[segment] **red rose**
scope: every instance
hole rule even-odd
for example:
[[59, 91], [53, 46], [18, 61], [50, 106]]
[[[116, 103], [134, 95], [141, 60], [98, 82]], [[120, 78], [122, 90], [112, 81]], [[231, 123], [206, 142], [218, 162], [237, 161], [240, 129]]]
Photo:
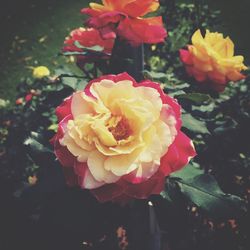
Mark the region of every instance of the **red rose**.
[[[72, 31], [71, 30], [70, 36], [66, 37], [64, 44], [63, 51], [66, 52], [82, 52], [83, 55], [77, 55], [77, 62], [80, 66], [88, 62], [92, 62], [98, 60], [96, 59], [104, 58], [104, 59], [108, 58], [111, 54], [114, 44], [114, 39], [103, 39], [100, 35], [99, 31], [95, 29], [91, 28], [86, 29], [81, 27]], [[92, 46], [93, 47], [95, 46], [100, 46], [104, 50], [99, 53], [89, 53]], [[76, 42], [78, 42], [80, 46], [84, 48], [80, 48], [76, 46]]]

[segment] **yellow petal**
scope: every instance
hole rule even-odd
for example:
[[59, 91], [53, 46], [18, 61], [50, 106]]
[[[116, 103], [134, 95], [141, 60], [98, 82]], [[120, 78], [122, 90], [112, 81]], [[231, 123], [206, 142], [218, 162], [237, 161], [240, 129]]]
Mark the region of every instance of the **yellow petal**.
[[79, 133], [77, 129], [77, 127], [74, 127], [68, 131], [68, 133], [73, 140], [74, 140], [76, 144], [82, 148], [87, 151], [93, 150], [93, 146], [87, 142], [84, 138], [81, 138]]
[[208, 30], [206, 30], [206, 34], [204, 39], [206, 43], [210, 45], [212, 47], [222, 40], [224, 39], [222, 34], [221, 34], [217, 32], [211, 32]]
[[112, 108], [112, 102], [113, 102], [122, 98], [126, 99], [130, 99], [136, 96], [135, 93], [135, 89], [132, 85], [132, 82], [128, 80], [121, 81], [116, 83], [110, 80], [103, 80], [99, 83], [93, 83], [91, 87], [91, 92], [95, 92], [102, 101], [106, 107]]
[[140, 150], [134, 152], [133, 153], [128, 155], [124, 155], [108, 157], [104, 164], [105, 169], [108, 170], [112, 171], [115, 175], [120, 176], [122, 176], [128, 174], [138, 168], [139, 164], [137, 160], [138, 155], [140, 154]]
[[161, 140], [157, 134], [156, 130], [154, 126], [152, 126], [149, 130], [144, 133], [144, 136], [145, 148], [141, 154], [140, 153], [139, 160], [142, 162], [152, 162], [154, 158], [159, 160], [162, 153], [162, 149]]
[[89, 170], [88, 168], [85, 172], [84, 178], [82, 179], [82, 183], [80, 183], [81, 187], [87, 189], [94, 189], [102, 186], [105, 185], [105, 182], [100, 182], [95, 179]]
[[233, 57], [234, 53], [234, 44], [230, 38], [228, 36], [226, 39], [226, 57], [231, 58], [229, 57]]
[[135, 170], [135, 174], [134, 174], [136, 178], [142, 178], [146, 180], [148, 179], [156, 173], [159, 168], [160, 165], [155, 163], [156, 162], [144, 162], [142, 163], [141, 163], [139, 167]]
[[71, 154], [78, 158], [79, 162], [86, 162], [89, 155], [89, 152], [85, 150], [75, 143], [75, 141], [71, 138], [67, 132], [66, 132], [64, 136], [60, 141], [60, 143], [62, 146], [66, 146], [68, 150], [69, 150]]
[[96, 119], [91, 126], [91, 127], [97, 136], [101, 143], [109, 147], [118, 145], [116, 140], [105, 124], [105, 122], [108, 120], [100, 119]]
[[188, 47], [190, 52], [193, 56], [193, 58], [196, 58], [202, 62], [206, 62], [206, 63], [210, 61], [210, 58], [207, 52], [207, 50], [202, 47], [201, 49], [199, 46], [199, 50], [197, 47], [193, 46], [190, 46]]
[[195, 46], [200, 43], [203, 43], [204, 42], [204, 38], [203, 38], [200, 30], [198, 29], [193, 35], [191, 39], [192, 40], [192, 44]]
[[107, 158], [107, 157], [101, 154], [100, 152], [96, 151], [92, 151], [88, 159], [87, 164], [92, 175], [93, 175], [94, 179], [100, 182], [104, 181], [106, 183], [113, 183], [119, 180], [120, 177], [115, 175], [110, 171], [107, 171], [104, 167], [104, 163]]
[[84, 92], [80, 91], [78, 92], [77, 92], [73, 95], [71, 105], [71, 111], [74, 118], [82, 114], [88, 113], [92, 113], [94, 111], [92, 106], [87, 102], [83, 99], [83, 93]]
[[102, 11], [106, 11], [109, 9], [107, 7], [109, 6], [104, 6], [100, 4], [95, 3], [91, 3], [89, 4], [90, 8], [94, 9], [94, 10], [102, 12]]

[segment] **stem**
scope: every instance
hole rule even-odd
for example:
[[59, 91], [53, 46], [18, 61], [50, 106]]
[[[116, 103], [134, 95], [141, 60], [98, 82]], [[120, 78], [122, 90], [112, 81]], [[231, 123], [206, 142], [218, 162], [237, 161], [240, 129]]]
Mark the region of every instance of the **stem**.
[[86, 76], [88, 79], [92, 79], [92, 78], [88, 71], [83, 67], [81, 68], [83, 72]]
[[143, 45], [136, 47], [134, 47], [129, 44], [125, 41], [118, 38], [117, 38], [115, 43], [110, 61], [110, 69], [111, 67], [110, 73], [118, 74], [123, 72], [127, 72], [128, 73], [138, 81], [140, 81], [143, 79], [144, 61], [144, 50]]
[[201, 29], [199, 30], [201, 31], [202, 35], [205, 35], [206, 31], [202, 25], [202, 17], [201, 12], [203, 4], [204, 6], [203, 0], [194, 0], [194, 3], [196, 11], [196, 29]]
[[161, 233], [160, 229], [156, 215], [154, 207], [152, 202], [150, 200], [148, 203], [149, 213], [149, 217], [150, 235], [150, 250], [161, 250]]
[[201, 18], [200, 13], [200, 4], [199, 0], [194, 0], [194, 3], [196, 11], [196, 28], [199, 29], [200, 29], [200, 25], [201, 27], [200, 23], [201, 19], [200, 16]]
[[95, 62], [94, 64], [94, 77], [97, 78], [98, 74], [97, 64]]
[[137, 81], [141, 81], [143, 79], [144, 63], [144, 46], [142, 45], [136, 48], [133, 48], [134, 62], [134, 76]]
[[62, 74], [57, 77], [59, 78], [65, 77], [74, 78], [81, 78], [82, 80], [83, 76], [73, 75], [66, 74]]

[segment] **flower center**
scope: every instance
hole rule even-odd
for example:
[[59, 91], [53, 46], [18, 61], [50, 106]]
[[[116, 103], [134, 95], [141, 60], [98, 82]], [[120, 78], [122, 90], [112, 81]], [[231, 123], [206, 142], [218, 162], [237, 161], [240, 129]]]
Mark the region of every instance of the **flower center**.
[[116, 140], [118, 141], [126, 139], [130, 136], [132, 132], [126, 119], [120, 116], [112, 116], [108, 122], [107, 126], [109, 131], [110, 131]]

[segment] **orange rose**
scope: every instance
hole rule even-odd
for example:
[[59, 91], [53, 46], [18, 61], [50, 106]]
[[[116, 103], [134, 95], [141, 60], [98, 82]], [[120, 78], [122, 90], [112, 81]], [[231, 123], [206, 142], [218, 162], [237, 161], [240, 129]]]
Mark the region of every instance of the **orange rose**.
[[82, 13], [86, 14], [91, 17], [87, 21], [87, 25], [95, 28], [99, 29], [101, 33], [104, 38], [114, 38], [118, 36], [123, 39], [129, 41], [130, 44], [135, 46], [139, 45], [143, 43], [156, 43], [163, 42], [167, 34], [163, 26], [162, 19], [161, 17], [157, 17], [143, 18], [142, 17], [149, 13], [157, 10], [159, 6], [159, 0], [119, 0], [121, 1], [113, 0], [103, 0], [101, 4], [94, 3], [90, 3], [90, 8], [86, 8], [82, 9]]
[[222, 34], [217, 32], [213, 33], [207, 30], [204, 38], [199, 30], [197, 30], [192, 37], [192, 45], [188, 45], [188, 50], [180, 50], [180, 55], [181, 61], [185, 64], [187, 73], [191, 76], [195, 78], [199, 82], [205, 82], [213, 89], [217, 91], [223, 91], [225, 87], [229, 81], [237, 81], [245, 78], [245, 76], [239, 72], [248, 68], [243, 64], [244, 58], [243, 56], [234, 56], [234, 44], [229, 37], [224, 38]]

